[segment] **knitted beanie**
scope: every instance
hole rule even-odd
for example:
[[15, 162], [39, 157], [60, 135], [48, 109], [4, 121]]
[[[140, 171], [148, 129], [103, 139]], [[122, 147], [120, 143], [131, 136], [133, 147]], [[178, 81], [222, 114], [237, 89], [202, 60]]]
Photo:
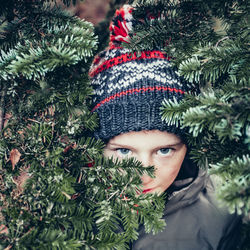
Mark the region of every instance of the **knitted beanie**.
[[169, 126], [161, 119], [160, 108], [164, 99], [174, 99], [178, 102], [182, 99], [185, 93], [195, 88], [179, 76], [176, 70], [171, 66], [170, 59], [164, 52], [159, 50], [145, 51], [138, 53], [129, 51], [128, 49], [122, 47], [122, 42], [129, 42], [129, 33], [131, 33], [135, 24], [132, 14], [132, 7], [128, 5], [124, 5], [122, 9], [116, 11], [116, 14], [110, 26], [110, 40], [109, 47], [96, 56], [91, 67], [89, 75], [92, 79], [92, 85], [94, 89], [93, 106], [93, 112], [97, 112], [99, 117], [99, 128], [95, 133], [95, 137], [106, 141], [117, 135], [131, 131], [154, 130], [166, 131], [181, 136], [183, 132], [179, 127], [173, 126]]

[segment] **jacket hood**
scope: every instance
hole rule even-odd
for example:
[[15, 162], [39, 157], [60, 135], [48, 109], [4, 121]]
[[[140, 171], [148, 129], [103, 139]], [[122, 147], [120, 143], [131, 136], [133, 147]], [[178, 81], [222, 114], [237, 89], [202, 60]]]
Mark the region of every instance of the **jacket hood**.
[[195, 202], [199, 197], [200, 192], [204, 189], [206, 185], [208, 180], [208, 176], [206, 171], [202, 169], [197, 169], [198, 173], [194, 176], [188, 177], [184, 179], [176, 179], [173, 183], [170, 188], [172, 190], [169, 196], [168, 197], [167, 202], [164, 213], [166, 215], [171, 213], [179, 209], [189, 205]]

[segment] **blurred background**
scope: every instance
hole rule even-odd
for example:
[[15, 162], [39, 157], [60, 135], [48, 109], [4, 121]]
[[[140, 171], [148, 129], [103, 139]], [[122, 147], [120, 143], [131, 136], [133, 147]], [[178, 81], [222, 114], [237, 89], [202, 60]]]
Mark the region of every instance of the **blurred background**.
[[78, 0], [75, 6], [70, 6], [69, 9], [72, 13], [82, 18], [91, 22], [95, 25], [97, 25], [100, 21], [104, 20], [110, 8], [110, 2], [113, 2], [109, 0], [88, 0], [80, 1]]

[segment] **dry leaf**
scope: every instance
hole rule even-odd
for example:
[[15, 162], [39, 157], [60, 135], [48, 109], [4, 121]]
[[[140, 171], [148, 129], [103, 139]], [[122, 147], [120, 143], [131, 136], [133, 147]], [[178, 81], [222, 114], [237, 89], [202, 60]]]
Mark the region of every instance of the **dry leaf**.
[[15, 166], [19, 161], [21, 156], [21, 153], [16, 149], [12, 149], [10, 153], [10, 159], [12, 166], [12, 170], [14, 170]]
[[1, 224], [0, 227], [0, 234], [8, 234], [8, 229], [5, 225]]

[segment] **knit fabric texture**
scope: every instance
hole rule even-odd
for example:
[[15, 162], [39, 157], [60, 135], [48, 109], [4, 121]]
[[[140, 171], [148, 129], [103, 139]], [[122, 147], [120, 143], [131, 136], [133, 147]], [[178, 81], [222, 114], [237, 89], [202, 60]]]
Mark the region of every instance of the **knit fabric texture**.
[[89, 74], [92, 79], [92, 85], [94, 89], [93, 106], [93, 112], [97, 112], [99, 117], [99, 128], [95, 133], [96, 138], [104, 140], [108, 140], [113, 137], [120, 134], [132, 131], [153, 130], [167, 131], [181, 136], [183, 132], [179, 127], [169, 126], [161, 119], [160, 108], [164, 99], [174, 99], [178, 102], [183, 99], [185, 93], [193, 90], [194, 86], [184, 80], [171, 65], [169, 57], [164, 52], [159, 50], [145, 51], [138, 53], [129, 51], [121, 46], [121, 42], [129, 42], [129, 36], [134, 24], [131, 6], [125, 5], [122, 9], [117, 11], [115, 16], [110, 26], [111, 35], [109, 47], [104, 51], [98, 54], [95, 58]]

